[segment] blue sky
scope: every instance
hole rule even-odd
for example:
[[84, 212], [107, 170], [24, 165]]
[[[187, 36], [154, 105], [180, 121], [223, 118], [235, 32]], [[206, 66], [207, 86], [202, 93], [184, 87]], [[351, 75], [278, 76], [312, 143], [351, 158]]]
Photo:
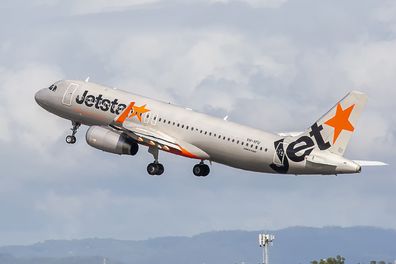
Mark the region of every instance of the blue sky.
[[[396, 5], [394, 1], [236, 0], [169, 1], [161, 0], [119, 0], [83, 1], [35, 0], [31, 1], [1, 1], [0, 6], [0, 110], [0, 139], [2, 172], [0, 176], [0, 245], [30, 243], [43, 240], [94, 237], [109, 237], [123, 239], [140, 239], [168, 235], [189, 235], [212, 230], [242, 229], [246, 230], [275, 229], [292, 226], [365, 225], [396, 229], [395, 178], [394, 174], [396, 122], [394, 100], [396, 96]], [[345, 156], [353, 159], [383, 160], [391, 165], [385, 168], [368, 168], [360, 174], [335, 177], [307, 177], [281, 176], [251, 173], [213, 164], [211, 175], [204, 179], [194, 177], [191, 171], [195, 161], [160, 153], [167, 172], [161, 177], [149, 177], [145, 170], [152, 158], [143, 147], [136, 157], [120, 157], [94, 150], [84, 142], [85, 128], [79, 130], [77, 146], [68, 146], [63, 141], [70, 127], [69, 122], [49, 114], [36, 105], [33, 98], [35, 92], [59, 79], [84, 79], [88, 76], [93, 81], [188, 107], [219, 117], [229, 115], [230, 120], [272, 132], [299, 131], [309, 126], [350, 90], [360, 90], [369, 94], [369, 100]]]

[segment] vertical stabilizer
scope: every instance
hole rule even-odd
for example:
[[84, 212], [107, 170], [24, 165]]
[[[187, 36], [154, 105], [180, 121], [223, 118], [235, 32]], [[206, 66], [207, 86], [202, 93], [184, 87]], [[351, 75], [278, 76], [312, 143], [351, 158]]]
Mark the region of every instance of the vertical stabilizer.
[[322, 145], [323, 143], [329, 151], [337, 155], [343, 156], [350, 139], [356, 127], [357, 122], [367, 101], [367, 95], [361, 92], [353, 91], [349, 93], [342, 99], [329, 111], [320, 118], [312, 127], [317, 127], [322, 128], [321, 134], [323, 139]]

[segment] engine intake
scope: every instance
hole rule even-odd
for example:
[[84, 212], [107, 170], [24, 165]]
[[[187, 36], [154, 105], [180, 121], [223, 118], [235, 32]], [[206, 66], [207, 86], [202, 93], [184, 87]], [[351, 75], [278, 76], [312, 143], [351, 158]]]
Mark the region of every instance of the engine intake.
[[88, 129], [86, 136], [86, 141], [90, 146], [103, 151], [115, 154], [124, 155], [130, 155], [134, 156], [138, 151], [139, 147], [137, 143], [134, 139], [130, 137], [126, 134], [106, 127], [97, 126], [93, 126]]

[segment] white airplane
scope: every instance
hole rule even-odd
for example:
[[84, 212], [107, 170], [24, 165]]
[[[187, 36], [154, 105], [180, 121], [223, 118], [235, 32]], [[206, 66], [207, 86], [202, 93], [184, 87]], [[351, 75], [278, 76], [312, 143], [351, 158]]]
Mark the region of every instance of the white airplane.
[[381, 162], [353, 161], [342, 157], [367, 99], [366, 94], [356, 91], [350, 92], [329, 111], [303, 133], [273, 134], [210, 116], [177, 106], [120, 90], [106, 87], [86, 81], [62, 80], [37, 92], [34, 98], [39, 105], [51, 113], [72, 121], [72, 134], [66, 137], [66, 142], [70, 144], [76, 143], [76, 133], [81, 124], [90, 126], [86, 134], [86, 140], [89, 145], [100, 150], [116, 154], [136, 155], [140, 145], [148, 146], [148, 151], [154, 156], [154, 162], [147, 165], [147, 172], [151, 175], [161, 175], [165, 170], [158, 158], [160, 150], [201, 161], [192, 168], [195, 176], [207, 176], [210, 171], [209, 166], [203, 161], [215, 162], [245, 170], [268, 173], [293, 174], [319, 174], [326, 175], [350, 173], [359, 173], [364, 165], [373, 166], [386, 164]]

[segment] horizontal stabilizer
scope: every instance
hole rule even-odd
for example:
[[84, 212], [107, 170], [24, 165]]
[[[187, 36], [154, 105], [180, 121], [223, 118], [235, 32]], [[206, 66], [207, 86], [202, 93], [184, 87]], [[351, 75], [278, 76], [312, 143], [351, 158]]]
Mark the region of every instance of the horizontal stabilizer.
[[385, 162], [375, 161], [365, 161], [359, 160], [355, 160], [353, 161], [361, 166], [385, 166], [389, 164], [383, 163]]
[[303, 134], [305, 132], [280, 132], [276, 134], [280, 135], [278, 136], [287, 137], [296, 137]]

